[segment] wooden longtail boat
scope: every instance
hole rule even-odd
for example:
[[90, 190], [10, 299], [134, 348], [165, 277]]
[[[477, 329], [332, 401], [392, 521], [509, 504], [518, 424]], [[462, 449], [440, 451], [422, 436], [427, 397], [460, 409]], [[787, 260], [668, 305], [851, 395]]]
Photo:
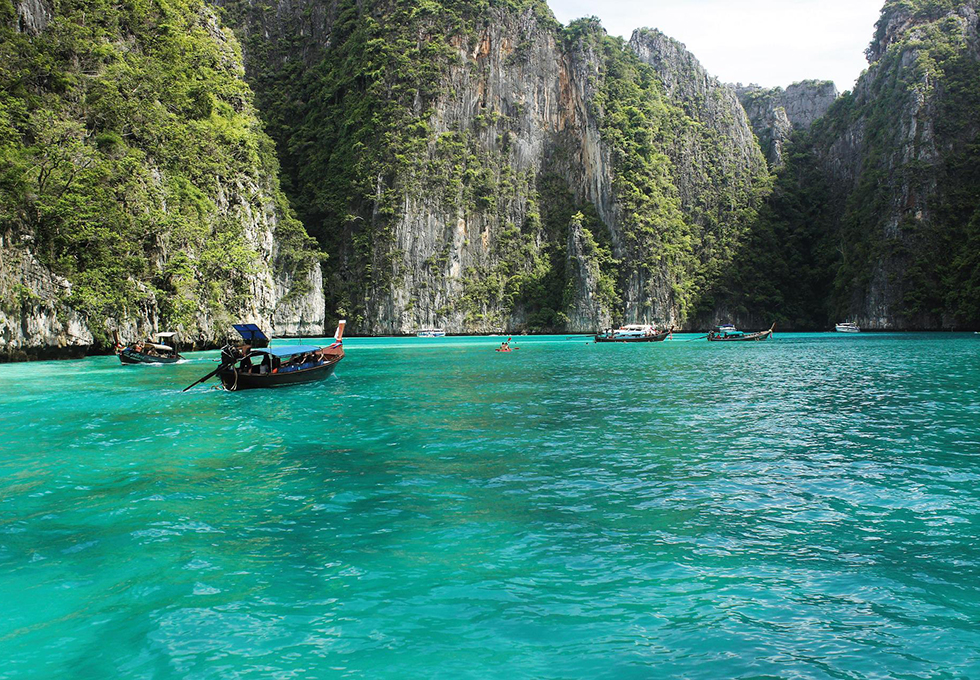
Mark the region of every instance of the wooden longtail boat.
[[124, 346], [120, 343], [116, 333], [116, 352], [122, 364], [145, 364], [162, 363], [166, 364], [175, 363], [183, 359], [174, 346], [176, 333], [170, 332], [162, 332], [156, 334], [150, 339]]
[[340, 320], [334, 338], [334, 343], [326, 347], [307, 345], [292, 345], [276, 347], [255, 347], [253, 343], [268, 344], [268, 339], [255, 325], [235, 325], [246, 344], [239, 346], [227, 345], [221, 349], [221, 363], [219, 367], [184, 390], [217, 375], [226, 391], [235, 391], [307, 383], [322, 380], [331, 375], [344, 354], [342, 339], [345, 321]]
[[769, 339], [773, 333], [775, 323], [768, 330], [751, 333], [746, 333], [737, 330], [732, 326], [729, 325], [716, 327], [707, 335], [707, 340], [712, 341], [761, 341]]
[[609, 329], [601, 333], [597, 333], [594, 338], [595, 343], [610, 342], [622, 343], [645, 342], [662, 342], [672, 333], [673, 327], [663, 331], [659, 332], [651, 325], [643, 324], [632, 324], [623, 326], [618, 329]]

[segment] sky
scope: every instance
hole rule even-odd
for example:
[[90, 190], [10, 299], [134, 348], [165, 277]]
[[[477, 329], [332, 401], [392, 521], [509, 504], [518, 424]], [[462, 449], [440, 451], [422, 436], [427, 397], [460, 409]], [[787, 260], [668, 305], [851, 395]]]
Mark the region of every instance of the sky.
[[656, 28], [685, 44], [711, 74], [728, 83], [756, 83], [767, 87], [787, 85], [805, 79], [833, 80], [840, 91], [852, 89], [855, 80], [867, 66], [864, 51], [870, 42], [883, 0], [549, 0], [549, 4], [557, 18], [564, 24], [575, 18], [596, 15], [610, 34], [629, 38], [636, 27]]

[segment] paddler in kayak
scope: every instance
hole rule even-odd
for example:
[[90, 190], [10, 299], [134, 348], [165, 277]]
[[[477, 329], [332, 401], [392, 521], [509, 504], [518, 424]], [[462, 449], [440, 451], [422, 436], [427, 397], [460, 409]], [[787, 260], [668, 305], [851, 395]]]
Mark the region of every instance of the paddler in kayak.
[[506, 341], [502, 342], [500, 347], [495, 350], [498, 352], [508, 352], [512, 351], [510, 346], [511, 336]]

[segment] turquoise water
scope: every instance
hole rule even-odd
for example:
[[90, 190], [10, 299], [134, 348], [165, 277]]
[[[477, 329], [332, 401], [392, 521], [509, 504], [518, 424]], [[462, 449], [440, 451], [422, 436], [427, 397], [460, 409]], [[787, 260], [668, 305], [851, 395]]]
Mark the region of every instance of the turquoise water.
[[336, 376], [320, 384], [244, 393], [180, 389], [214, 367], [215, 352], [194, 354], [183, 365], [122, 367], [114, 357], [0, 366], [0, 678], [564, 678], [926, 678], [980, 677], [980, 340], [964, 334], [777, 334], [771, 343], [724, 344], [676, 340], [656, 345], [597, 345], [563, 337], [519, 338], [511, 355], [491, 351], [500, 338], [350, 339]]

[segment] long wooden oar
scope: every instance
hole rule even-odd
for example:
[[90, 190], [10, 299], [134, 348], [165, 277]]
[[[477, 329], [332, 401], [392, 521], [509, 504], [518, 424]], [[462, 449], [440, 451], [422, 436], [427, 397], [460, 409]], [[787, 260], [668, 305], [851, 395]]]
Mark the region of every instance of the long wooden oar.
[[227, 367], [234, 365], [235, 362], [228, 363], [222, 363], [219, 367], [214, 370], [182, 390], [182, 392], [186, 392], [193, 387], [209, 379]]

